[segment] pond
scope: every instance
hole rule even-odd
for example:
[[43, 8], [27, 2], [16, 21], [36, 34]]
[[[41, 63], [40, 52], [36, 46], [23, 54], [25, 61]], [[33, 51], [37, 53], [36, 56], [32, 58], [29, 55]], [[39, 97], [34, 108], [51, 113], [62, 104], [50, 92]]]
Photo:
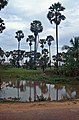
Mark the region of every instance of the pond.
[[15, 82], [11, 82], [5, 83], [4, 81], [1, 85], [0, 96], [0, 101], [3, 100], [8, 100], [6, 101], [15, 100], [17, 101], [18, 100], [22, 102], [40, 101], [41, 101], [50, 100], [48, 101], [59, 100], [57, 101], [61, 100], [70, 99], [75, 99], [79, 98], [79, 86], [78, 84], [74, 85], [70, 85], [66, 84], [68, 85], [56, 84], [57, 85], [53, 84], [46, 84], [45, 82], [29, 81], [21, 80], [19, 80]]

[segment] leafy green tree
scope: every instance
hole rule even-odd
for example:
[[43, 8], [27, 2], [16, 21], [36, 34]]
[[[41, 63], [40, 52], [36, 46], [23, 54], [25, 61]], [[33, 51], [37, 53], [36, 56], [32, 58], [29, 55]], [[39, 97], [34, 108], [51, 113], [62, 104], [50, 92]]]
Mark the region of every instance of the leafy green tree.
[[4, 54], [4, 52], [0, 46], [0, 64], [1, 64]]
[[35, 41], [34, 50], [34, 64], [35, 68], [33, 69], [36, 69], [36, 59], [37, 47], [37, 39], [38, 33], [39, 33], [43, 31], [43, 27], [40, 21], [36, 20], [34, 20], [31, 24], [30, 30], [34, 33], [35, 38], [34, 43]]
[[5, 28], [5, 24], [3, 20], [0, 18], [0, 33], [2, 33]]
[[51, 49], [50, 51], [51, 42], [55, 40], [54, 39], [53, 36], [49, 35], [50, 36], [47, 36], [46, 40], [48, 44], [49, 48], [49, 66], [51, 69]]
[[[65, 60], [64, 58], [65, 54], [63, 51], [62, 53], [58, 53], [58, 57], [59, 65], [60, 66], [64, 64]], [[57, 55], [53, 55], [52, 57], [54, 62], [54, 65], [57, 66]]]
[[[60, 24], [61, 20], [65, 20], [65, 16], [61, 14], [61, 11], [64, 11], [65, 9], [59, 2], [57, 3], [55, 3], [50, 6], [49, 11], [47, 15], [47, 17], [52, 25], [53, 21], [56, 25], [56, 39], [57, 53], [57, 59], [58, 57], [58, 25]], [[57, 60], [57, 68], [58, 66], [58, 58]]]
[[12, 66], [15, 67], [17, 66], [17, 57], [18, 55], [17, 50], [12, 50], [14, 51], [10, 51], [11, 58], [9, 60]]
[[8, 52], [5, 52], [5, 56], [7, 57], [7, 62], [10, 55], [10, 52], [6, 51]]
[[66, 76], [78, 76], [79, 74], [79, 37], [74, 37], [74, 38], [70, 40], [71, 45], [70, 46], [66, 45], [65, 44], [62, 48], [62, 50], [65, 50], [65, 53], [63, 55], [64, 61], [64, 65], [66, 70], [65, 70], [66, 72]]
[[44, 71], [48, 65], [48, 59], [49, 61], [48, 53], [48, 49], [43, 49], [43, 54], [40, 58], [40, 64], [41, 68], [43, 71], [44, 73]]
[[23, 34], [22, 30], [18, 30], [16, 33], [15, 37], [18, 41], [18, 58], [17, 62], [18, 68], [20, 67], [19, 62], [19, 56], [20, 46], [20, 42], [22, 38], [23, 40], [24, 36], [24, 32]]
[[68, 54], [74, 58], [77, 64], [78, 62], [79, 64], [79, 37], [74, 37], [74, 38], [70, 40], [71, 46], [65, 45], [62, 47], [62, 50], [67, 50], [67, 54]]

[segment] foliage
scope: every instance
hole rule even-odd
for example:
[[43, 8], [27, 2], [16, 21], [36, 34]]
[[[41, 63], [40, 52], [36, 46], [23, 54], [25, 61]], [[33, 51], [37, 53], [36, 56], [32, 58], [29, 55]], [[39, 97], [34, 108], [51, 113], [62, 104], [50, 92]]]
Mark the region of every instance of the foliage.
[[[8, 0], [0, 0], [0, 11], [2, 9], [8, 4]], [[3, 21], [0, 17], [0, 33], [2, 33], [5, 28], [5, 26], [4, 19]]]
[[17, 38], [18, 42], [22, 39], [20, 38], [24, 38], [24, 34], [23, 34], [22, 30], [18, 30], [16, 33], [15, 38]]
[[37, 34], [43, 31], [43, 27], [40, 21], [38, 20], [34, 20], [31, 24], [30, 30], [35, 34], [33, 35], [39, 35]]
[[75, 77], [79, 75], [79, 37], [74, 37], [74, 38], [70, 40], [71, 46], [65, 45], [61, 48], [64, 50], [66, 50], [66, 51], [63, 55], [64, 63], [64, 67], [66, 71], [66, 75], [68, 76], [72, 76]]
[[8, 3], [8, 0], [0, 0], [0, 10], [4, 8]]
[[47, 15], [47, 17], [52, 25], [53, 21], [56, 25], [56, 42], [57, 52], [57, 56], [56, 63], [57, 65], [56, 65], [58, 69], [58, 26], [60, 24], [61, 20], [65, 20], [65, 16], [60, 13], [66, 9], [58, 2], [59, 3], [55, 3], [50, 6], [49, 11]]
[[3, 21], [0, 17], [0, 33], [2, 33], [5, 28], [5, 26], [4, 19]]

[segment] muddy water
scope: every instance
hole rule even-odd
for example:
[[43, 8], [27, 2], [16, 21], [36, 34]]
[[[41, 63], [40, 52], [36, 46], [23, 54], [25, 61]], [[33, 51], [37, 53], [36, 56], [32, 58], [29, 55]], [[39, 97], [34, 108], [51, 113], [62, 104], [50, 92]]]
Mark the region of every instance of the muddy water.
[[0, 100], [17, 100], [26, 102], [26, 101], [30, 102], [28, 101], [39, 101], [37, 100], [41, 101], [42, 99], [42, 101], [49, 100], [51, 101], [56, 100], [71, 99], [74, 99], [79, 98], [79, 86], [78, 84], [74, 85], [66, 85], [56, 84], [58, 85], [52, 84], [47, 84], [44, 82], [29, 81], [19, 80], [21, 81], [17, 81], [13, 83], [11, 82], [5, 83], [4, 81], [1, 85], [0, 96]]

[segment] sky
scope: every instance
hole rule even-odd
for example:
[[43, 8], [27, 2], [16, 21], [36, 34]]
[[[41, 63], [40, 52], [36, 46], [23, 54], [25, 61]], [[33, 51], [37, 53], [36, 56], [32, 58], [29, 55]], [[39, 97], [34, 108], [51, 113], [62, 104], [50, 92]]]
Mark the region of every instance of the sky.
[[[49, 10], [48, 8], [54, 3], [60, 2], [65, 8], [65, 10], [61, 13], [64, 14], [66, 17], [66, 19], [60, 23], [59, 28], [59, 52], [60, 52], [63, 45], [68, 45], [71, 38], [78, 36], [79, 36], [79, 0], [9, 0], [8, 4], [5, 8], [0, 11], [0, 17], [4, 20], [6, 28], [0, 35], [0, 47], [5, 51], [10, 51], [15, 49], [16, 51], [17, 47], [17, 40], [15, 38], [15, 32], [19, 30], [22, 30], [24, 34], [24, 38], [21, 41], [21, 49], [28, 51], [29, 51], [29, 47], [27, 42], [26, 44], [26, 40], [28, 36], [33, 34], [30, 30], [30, 24], [35, 20], [40, 20], [43, 26], [43, 32], [39, 33], [39, 38], [41, 39], [44, 38], [45, 40], [48, 35], [52, 35], [54, 38], [55, 39], [53, 43], [52, 41], [51, 50], [52, 54], [54, 54], [56, 53], [56, 49], [55, 28], [55, 24], [50, 24], [49, 20], [47, 18], [47, 14]], [[38, 51], [40, 50], [38, 47]]]

